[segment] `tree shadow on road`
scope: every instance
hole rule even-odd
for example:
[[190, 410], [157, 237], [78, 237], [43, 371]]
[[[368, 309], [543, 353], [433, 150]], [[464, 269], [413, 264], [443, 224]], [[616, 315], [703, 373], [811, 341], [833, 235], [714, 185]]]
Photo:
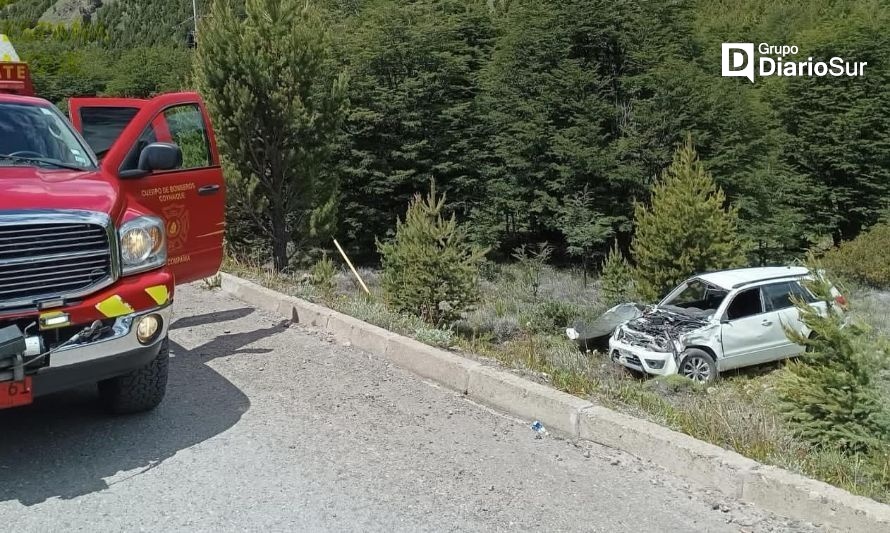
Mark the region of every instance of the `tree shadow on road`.
[[208, 324], [212, 324], [227, 321], [242, 319], [254, 312], [253, 308], [245, 307], [240, 308], [211, 313], [183, 317], [176, 320], [171, 324], [171, 330], [195, 327]]
[[[32, 406], [0, 412], [0, 501], [17, 500], [28, 507], [54, 497], [69, 499], [108, 488], [106, 479], [121, 472], [129, 472], [125, 479], [142, 473], [155, 467], [178, 452], [218, 435], [237, 423], [250, 406], [249, 398], [233, 384], [204, 363], [214, 358], [238, 354], [263, 353], [268, 350], [244, 349], [250, 344], [284, 330], [281, 325], [252, 331], [218, 336], [209, 342], [190, 351], [171, 341], [172, 355], [167, 397], [155, 411], [133, 416], [111, 416], [102, 411], [98, 404], [95, 387], [86, 387], [41, 398]], [[201, 324], [202, 316], [188, 319], [193, 324]], [[227, 319], [240, 318], [237, 312]], [[216, 313], [215, 323], [220, 321], [220, 313]]]

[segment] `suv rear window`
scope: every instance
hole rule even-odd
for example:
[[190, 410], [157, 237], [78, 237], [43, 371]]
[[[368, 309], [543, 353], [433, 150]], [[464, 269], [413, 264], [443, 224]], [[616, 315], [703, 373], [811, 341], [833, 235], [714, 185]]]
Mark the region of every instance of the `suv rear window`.
[[795, 297], [811, 303], [815, 300], [812, 294], [796, 281], [766, 285], [762, 287], [767, 309], [769, 311], [775, 311], [788, 308], [793, 307], [792, 297]]
[[792, 295], [796, 296], [800, 298], [809, 303], [815, 302], [818, 300], [812, 292], [808, 289], [800, 282], [791, 282], [791, 289]]

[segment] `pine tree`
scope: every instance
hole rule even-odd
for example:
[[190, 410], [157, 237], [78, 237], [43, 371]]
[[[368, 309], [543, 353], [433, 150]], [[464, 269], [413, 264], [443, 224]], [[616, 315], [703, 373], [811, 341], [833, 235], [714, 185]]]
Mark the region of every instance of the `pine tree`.
[[326, 166], [338, 135], [346, 105], [346, 76], [332, 73], [330, 66], [330, 42], [325, 22], [318, 11], [300, 0], [247, 0], [244, 18], [237, 16], [231, 0], [219, 0], [201, 27], [201, 40], [196, 59], [196, 77], [213, 116], [216, 133], [225, 154], [245, 182], [245, 189], [254, 188], [264, 199], [265, 232], [271, 236], [275, 268], [280, 270], [288, 265], [291, 253], [289, 247], [295, 239], [321, 240], [334, 230], [339, 185]]
[[603, 303], [608, 307], [633, 300], [636, 296], [634, 274], [634, 270], [620, 250], [616, 241], [604, 261], [600, 281], [600, 296]]
[[448, 207], [462, 217], [476, 205], [486, 202], [475, 161], [476, 154], [488, 150], [475, 131], [479, 126], [479, 111], [474, 105], [478, 72], [487, 59], [493, 36], [486, 7], [480, 3], [457, 0], [420, 0], [408, 2], [389, 0], [363, 3], [357, 15], [342, 23], [340, 48], [351, 75], [349, 95], [351, 108], [345, 129], [349, 131], [348, 140], [337, 157], [337, 171], [343, 183], [342, 231], [344, 239], [357, 248], [355, 257], [367, 259], [373, 248], [374, 236], [382, 236], [392, 228], [392, 214], [401, 210], [434, 176], [442, 192], [446, 192], [451, 203]]
[[632, 244], [632, 252], [636, 267], [638, 290], [643, 298], [651, 301], [657, 299], [684, 279], [699, 272], [737, 267], [744, 264], [747, 244], [738, 234], [738, 218], [736, 209], [726, 207], [727, 199], [700, 161], [690, 139], [676, 151], [672, 164], [665, 170], [660, 181], [654, 185], [649, 206], [635, 205], [635, 221], [636, 231]]
[[820, 225], [833, 230], [835, 244], [854, 238], [858, 233], [876, 222], [890, 195], [890, 131], [886, 126], [890, 120], [890, 65], [882, 59], [890, 55], [890, 41], [886, 37], [890, 19], [889, 3], [879, 8], [853, 2], [854, 6], [844, 7], [844, 15], [831, 19], [831, 23], [800, 35], [794, 42], [816, 61], [826, 61], [835, 56], [867, 63], [863, 77], [810, 76], [790, 77], [774, 105], [790, 137], [784, 144], [783, 155], [792, 166], [809, 175], [817, 196], [809, 204], [812, 218]]
[[631, 68], [625, 61], [624, 5], [604, 0], [568, 0], [557, 2], [516, 1], [495, 12], [499, 35], [492, 56], [481, 75], [480, 116], [488, 137], [480, 165], [485, 201], [478, 204], [473, 221], [486, 227], [480, 234], [504, 248], [525, 241], [543, 240], [564, 229], [564, 199], [588, 189], [591, 201], [586, 207], [602, 215], [611, 227], [603, 229], [605, 234], [628, 222], [631, 213], [630, 198], [645, 191], [644, 176], [634, 165], [635, 157], [619, 167], [612, 141], [618, 134], [623, 97], [616, 74]]
[[777, 386], [781, 409], [791, 428], [798, 436], [814, 446], [849, 452], [865, 452], [886, 446], [886, 441], [890, 434], [890, 421], [875, 380], [887, 355], [886, 341], [867, 338], [864, 329], [854, 322], [849, 322], [841, 311], [835, 307], [830, 285], [823, 276], [820, 268], [814, 268], [815, 280], [807, 285], [828, 312], [823, 312], [804, 301], [795, 302], [802, 322], [813, 332], [805, 337], [794, 331], [787, 331], [790, 339], [807, 347], [807, 353], [797, 361], [790, 361]]
[[394, 310], [416, 314], [434, 325], [455, 320], [478, 299], [480, 268], [486, 251], [469, 243], [465, 228], [457, 224], [454, 214], [450, 219], [443, 218], [445, 196], [438, 196], [433, 182], [430, 194], [424, 198], [417, 194], [409, 205], [404, 222], [397, 218], [395, 238], [387, 242], [376, 242], [382, 261], [382, 284], [386, 301]]
[[582, 262], [583, 281], [585, 288], [587, 285], [587, 278], [588, 262], [595, 248], [605, 242], [614, 232], [615, 218], [604, 216], [591, 207], [595, 199], [586, 185], [581, 192], [568, 198], [561, 209], [561, 215], [559, 219], [560, 229], [564, 236], [568, 246], [566, 250], [570, 255], [580, 258]]

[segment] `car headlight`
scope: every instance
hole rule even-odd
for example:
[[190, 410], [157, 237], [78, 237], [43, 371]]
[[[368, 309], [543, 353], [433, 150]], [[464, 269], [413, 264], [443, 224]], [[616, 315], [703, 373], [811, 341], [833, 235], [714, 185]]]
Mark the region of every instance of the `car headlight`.
[[119, 230], [122, 270], [122, 275], [127, 275], [142, 272], [163, 266], [167, 260], [164, 223], [162, 219], [152, 216], [142, 216], [124, 223]]

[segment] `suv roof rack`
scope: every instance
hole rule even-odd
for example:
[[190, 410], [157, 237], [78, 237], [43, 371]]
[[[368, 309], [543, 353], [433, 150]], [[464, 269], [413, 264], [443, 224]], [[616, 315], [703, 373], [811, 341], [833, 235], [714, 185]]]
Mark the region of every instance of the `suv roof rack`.
[[801, 274], [787, 274], [780, 276], [776, 276], [741, 282], [733, 285], [731, 289], [735, 289], [749, 285], [764, 282], [779, 280], [803, 278], [808, 274], [806, 272]]

